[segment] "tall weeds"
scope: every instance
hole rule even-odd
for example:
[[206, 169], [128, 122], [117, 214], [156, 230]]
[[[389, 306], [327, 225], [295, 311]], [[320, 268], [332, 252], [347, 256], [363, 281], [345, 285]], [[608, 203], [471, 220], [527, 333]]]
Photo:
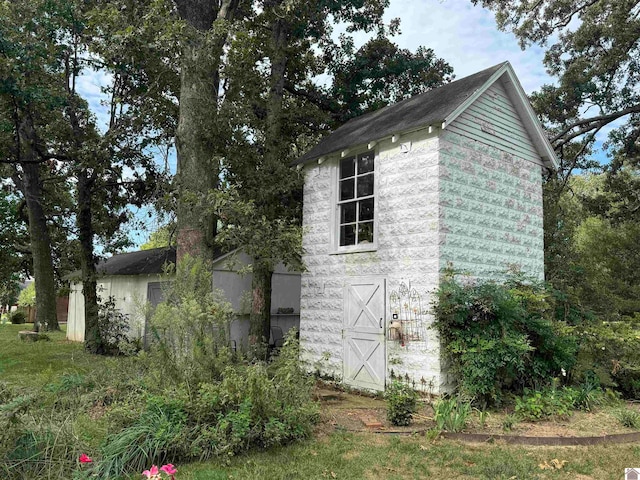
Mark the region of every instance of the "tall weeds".
[[[148, 464], [164, 462], [177, 464], [222, 455], [226, 458], [250, 448], [262, 448], [286, 443], [309, 435], [318, 416], [318, 408], [311, 398], [312, 380], [301, 369], [298, 362], [299, 350], [293, 333], [287, 338], [278, 358], [271, 363], [251, 362], [232, 352], [227, 345], [231, 308], [211, 291], [211, 279], [204, 264], [194, 259], [185, 259], [176, 273], [176, 279], [166, 294], [167, 301], [158, 306], [150, 321], [152, 330], [150, 350], [132, 358], [116, 357], [88, 376], [70, 374], [29, 395], [0, 386], [0, 479], [46, 479], [89, 478], [111, 480], [142, 471]], [[82, 452], [94, 459], [92, 464], [79, 465], [77, 459]]]

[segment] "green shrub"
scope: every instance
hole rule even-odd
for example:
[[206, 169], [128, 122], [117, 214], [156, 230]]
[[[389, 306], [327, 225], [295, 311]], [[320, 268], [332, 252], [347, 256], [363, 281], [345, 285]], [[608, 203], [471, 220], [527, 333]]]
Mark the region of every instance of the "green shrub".
[[561, 375], [562, 370], [569, 370], [573, 364], [576, 346], [571, 327], [553, 318], [553, 299], [542, 285], [534, 282], [526, 284], [520, 277], [512, 277], [503, 284], [487, 281], [461, 283], [450, 272], [443, 279], [437, 292], [434, 308], [435, 324], [443, 344], [443, 349], [462, 394], [473, 399], [481, 406], [500, 404], [508, 393], [519, 395], [527, 388], [533, 389], [549, 384], [553, 378]]
[[219, 293], [212, 292], [210, 272], [202, 261], [186, 256], [181, 260], [176, 273], [176, 279], [165, 293], [166, 301], [158, 305], [150, 321], [151, 335], [151, 344], [148, 359], [150, 363], [150, 368], [159, 374], [158, 382], [169, 380], [176, 382], [186, 382], [190, 388], [196, 388], [201, 383], [219, 380], [225, 368], [233, 362], [233, 357], [229, 347], [229, 327], [232, 317], [232, 308]]
[[10, 314], [10, 322], [13, 324], [25, 324], [27, 319], [25, 312], [21, 310], [16, 310]]
[[434, 407], [434, 419], [439, 430], [445, 430], [451, 432], [460, 432], [465, 428], [467, 420], [471, 412], [471, 403], [462, 400], [458, 397], [452, 397], [450, 398], [443, 398], [435, 402]]
[[387, 418], [393, 425], [402, 426], [406, 426], [410, 424], [416, 409], [418, 397], [417, 392], [406, 383], [394, 379], [387, 387], [384, 396], [387, 407]]
[[116, 306], [115, 298], [111, 296], [99, 305], [98, 320], [98, 325], [99, 335], [102, 340], [105, 351], [104, 353], [110, 355], [119, 355], [131, 351], [127, 347], [132, 343], [127, 335], [130, 329], [130, 322], [129, 315], [122, 313]]
[[553, 388], [547, 388], [541, 391], [533, 391], [526, 389], [521, 397], [516, 398], [515, 413], [520, 417], [527, 420], [538, 420], [552, 416], [566, 417], [570, 415], [576, 406], [577, 390], [570, 388], [557, 389]]
[[526, 392], [522, 397], [516, 398], [515, 412], [522, 418], [530, 420], [537, 420], [548, 414], [545, 410], [546, 403], [541, 392]]
[[502, 427], [503, 431], [508, 432], [510, 432], [519, 421], [519, 419], [517, 415], [513, 414], [509, 414], [504, 417], [504, 418], [502, 422]]
[[576, 365], [570, 373], [573, 382], [583, 382], [587, 379], [595, 379], [602, 387], [615, 389], [621, 393], [623, 397], [633, 399], [640, 399], [640, 365], [637, 354], [640, 349], [640, 331], [632, 324], [624, 322], [597, 322], [576, 328], [579, 342]]

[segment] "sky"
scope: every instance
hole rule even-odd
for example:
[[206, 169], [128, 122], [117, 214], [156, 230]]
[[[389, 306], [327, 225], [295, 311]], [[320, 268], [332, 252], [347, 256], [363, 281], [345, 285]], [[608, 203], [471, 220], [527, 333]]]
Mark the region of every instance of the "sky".
[[544, 51], [539, 47], [531, 47], [522, 52], [515, 36], [498, 30], [492, 13], [479, 6], [473, 6], [469, 0], [391, 0], [390, 6], [385, 14], [386, 22], [396, 17], [401, 19], [401, 33], [394, 40], [399, 46], [414, 51], [420, 45], [433, 49], [436, 55], [444, 59], [453, 66], [456, 78], [462, 78], [504, 61], [510, 61], [524, 89], [528, 94], [538, 89], [542, 85], [553, 81], [546, 73], [543, 64]]
[[[407, 48], [414, 52], [419, 45], [432, 48], [437, 56], [446, 60], [454, 69], [454, 74], [458, 79], [505, 61], [510, 61], [527, 95], [537, 90], [544, 84], [553, 83], [553, 79], [547, 75], [543, 64], [544, 50], [538, 46], [529, 47], [522, 51], [514, 34], [498, 31], [493, 13], [479, 6], [475, 6], [468, 0], [391, 0], [390, 5], [385, 14], [387, 24], [392, 18], [401, 18], [400, 34], [392, 40], [402, 48]], [[99, 124], [105, 125], [106, 119], [105, 109], [99, 105], [102, 98], [100, 87], [109, 80], [102, 72], [95, 72], [83, 78], [80, 87], [97, 116]], [[148, 233], [135, 232], [134, 239], [137, 244], [145, 242]], [[367, 38], [362, 34], [355, 36], [357, 46], [363, 44]], [[142, 219], [146, 218], [147, 211], [141, 211], [136, 214]], [[154, 227], [154, 218], [146, 221], [150, 229]], [[170, 168], [175, 172], [175, 156]], [[341, 31], [336, 28], [336, 35]]]

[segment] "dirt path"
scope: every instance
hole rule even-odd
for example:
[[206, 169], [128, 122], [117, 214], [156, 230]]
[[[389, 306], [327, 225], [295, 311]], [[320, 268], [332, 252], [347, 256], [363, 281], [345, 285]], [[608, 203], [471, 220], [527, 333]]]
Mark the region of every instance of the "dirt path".
[[[382, 398], [350, 393], [322, 386], [316, 390], [316, 398], [320, 401], [322, 408], [322, 428], [329, 431], [339, 429], [350, 431], [372, 431], [409, 433], [414, 432], [425, 432], [436, 427], [433, 417], [433, 410], [428, 399], [422, 399], [417, 412], [411, 425], [407, 427], [396, 427], [386, 420], [386, 405]], [[496, 435], [511, 435], [541, 437], [585, 437], [629, 433], [635, 431], [621, 425], [614, 415], [614, 408], [608, 407], [590, 412], [576, 412], [565, 418], [555, 418], [534, 422], [517, 420], [510, 412], [491, 412], [486, 416], [484, 425], [481, 425], [478, 411], [474, 411], [467, 422], [466, 433], [480, 433]], [[638, 405], [627, 404], [627, 408], [638, 409]], [[504, 428], [512, 423], [511, 429]]]

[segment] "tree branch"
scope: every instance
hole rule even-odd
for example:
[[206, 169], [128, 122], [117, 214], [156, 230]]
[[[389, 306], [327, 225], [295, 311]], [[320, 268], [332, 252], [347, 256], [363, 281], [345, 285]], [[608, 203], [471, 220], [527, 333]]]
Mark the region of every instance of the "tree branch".
[[13, 246], [14, 250], [15, 250], [19, 253], [26, 254], [30, 254], [33, 252], [32, 251], [29, 244], [22, 245], [14, 243]]
[[[579, 120], [568, 126], [563, 129], [551, 138], [551, 141], [556, 149], [567, 143], [573, 139], [585, 133], [594, 129], [599, 129], [611, 122], [626, 115], [634, 113], [640, 113], [640, 103], [631, 107], [609, 114]], [[582, 127], [568, 135], [567, 134], [577, 127]]]
[[307, 90], [299, 89], [289, 81], [285, 81], [284, 89], [293, 95], [306, 99], [317, 106], [329, 112], [334, 118], [338, 118], [341, 113], [341, 109], [336, 105], [331, 103], [329, 99], [317, 92]]
[[575, 15], [579, 13], [585, 9], [599, 2], [601, 0], [590, 0], [584, 4], [577, 7], [572, 11], [568, 12], [563, 18], [559, 18], [555, 24], [552, 23], [551, 26], [552, 30], [556, 30], [568, 26], [571, 21]]
[[593, 140], [598, 131], [603, 127], [601, 126], [591, 133], [587, 139], [585, 139], [579, 151], [575, 155], [573, 159], [569, 168], [567, 169], [561, 184], [561, 190], [565, 188], [571, 174], [577, 163], [578, 159], [584, 152], [588, 146]]

